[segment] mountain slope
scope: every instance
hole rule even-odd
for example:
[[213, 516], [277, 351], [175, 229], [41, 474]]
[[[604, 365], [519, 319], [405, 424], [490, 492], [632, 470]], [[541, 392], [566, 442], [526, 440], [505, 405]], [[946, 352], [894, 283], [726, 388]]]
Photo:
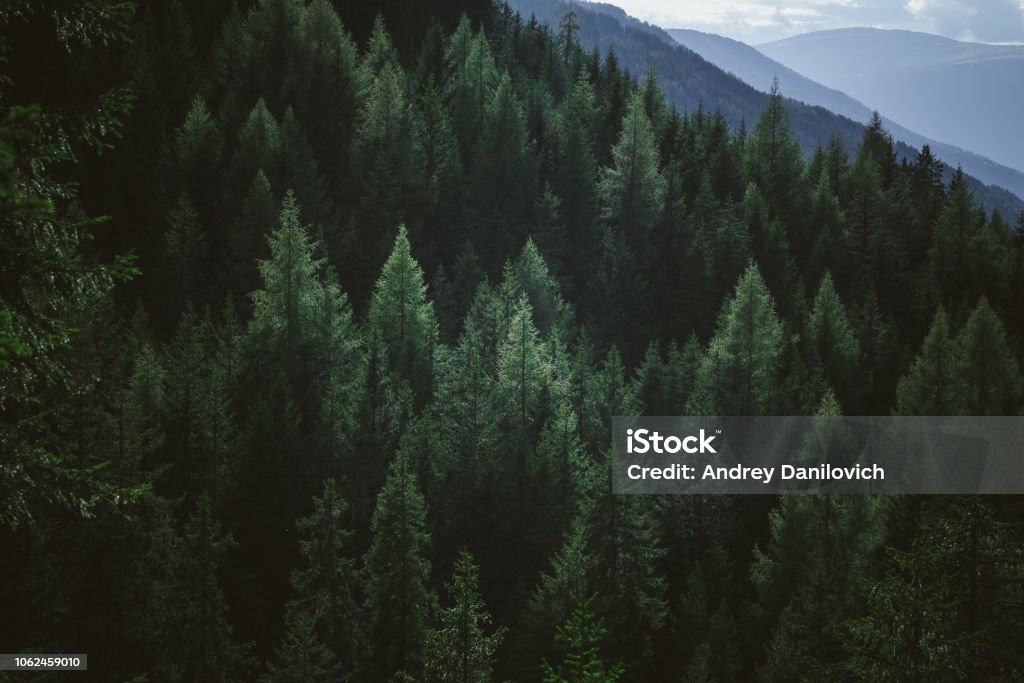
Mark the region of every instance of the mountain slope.
[[[555, 27], [562, 15], [571, 9], [576, 12], [580, 27], [579, 38], [587, 49], [598, 47], [603, 53], [613, 49], [619, 62], [635, 76], [641, 76], [653, 67], [667, 98], [681, 110], [695, 110], [698, 106], [721, 111], [731, 126], [753, 125], [764, 109], [767, 95], [721, 69], [677, 42], [662, 29], [631, 17], [618, 7], [603, 3], [584, 3], [567, 0], [512, 0], [511, 5], [526, 17], [532, 16]], [[863, 125], [847, 117], [838, 115], [820, 106], [812, 106], [787, 97], [786, 104], [794, 132], [805, 153], [810, 153], [819, 144], [825, 144], [834, 135], [838, 135], [848, 151], [853, 151], [863, 136]], [[967, 182], [977, 198], [988, 210], [998, 208], [1004, 216], [1015, 216], [1024, 210], [1024, 200], [1003, 188], [987, 185], [972, 176]], [[910, 145], [898, 142], [896, 148], [900, 157], [912, 157], [916, 151]], [[945, 173], [947, 183], [953, 173], [948, 164]]]
[[763, 53], [811, 79], [840, 90], [926, 136], [968, 149], [1024, 172], [1024, 135], [1020, 135], [1020, 113], [1024, 108], [1024, 46], [966, 43], [919, 32], [860, 28], [814, 32], [756, 46]]
[[[747, 44], [721, 36], [685, 29], [668, 29], [667, 33], [674, 39], [716, 65], [759, 90], [767, 92], [773, 79], [777, 78], [782, 92], [794, 99], [813, 105], [822, 106], [834, 112], [863, 123], [869, 121], [872, 110], [852, 97], [814, 81], [763, 54]], [[1003, 187], [1024, 198], [1024, 173], [958, 147], [931, 139], [906, 128], [888, 118], [888, 111], [882, 109], [883, 119], [895, 138], [918, 148], [926, 144], [942, 159], [951, 166], [961, 165], [966, 172], [986, 183]]]

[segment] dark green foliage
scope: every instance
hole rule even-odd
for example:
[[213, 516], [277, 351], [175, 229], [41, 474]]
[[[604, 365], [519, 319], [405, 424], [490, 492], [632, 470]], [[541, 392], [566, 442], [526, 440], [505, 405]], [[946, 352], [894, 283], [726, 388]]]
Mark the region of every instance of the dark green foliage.
[[288, 617], [285, 628], [285, 634], [281, 646], [275, 651], [275, 659], [267, 663], [267, 672], [259, 679], [261, 683], [328, 683], [341, 680], [340, 667], [336, 661], [332, 652], [319, 640], [315, 626], [317, 620], [308, 612], [299, 610]]
[[370, 677], [383, 679], [402, 674], [416, 678], [422, 675], [425, 650], [425, 638], [436, 598], [428, 586], [430, 567], [428, 557], [430, 537], [426, 529], [426, 506], [406, 456], [400, 453], [391, 465], [387, 480], [379, 495], [371, 524], [373, 541], [364, 559], [366, 601], [365, 608], [369, 616], [367, 660], [364, 665]]
[[557, 628], [556, 639], [564, 656], [564, 661], [554, 668], [545, 660], [544, 665], [544, 683], [567, 683], [577, 681], [584, 681], [598, 683], [612, 683], [619, 680], [622, 673], [621, 665], [607, 665], [600, 657], [599, 644], [606, 631], [601, 621], [594, 616], [590, 606], [593, 598], [578, 600], [574, 610], [565, 623]]
[[121, 85], [105, 89], [79, 87], [61, 94], [58, 102], [39, 106], [24, 96], [34, 97], [31, 52], [9, 54], [9, 36], [17, 34], [36, 42], [34, 55], [48, 58], [54, 79], [70, 79], [76, 66], [71, 51], [88, 55], [90, 47], [123, 43], [134, 8], [127, 3], [89, 2], [62, 8], [61, 3], [18, 3], [0, 16], [4, 37], [0, 43], [2, 51], [4, 105], [0, 118], [0, 235], [2, 245], [0, 289], [0, 342], [4, 361], [0, 368], [0, 441], [6, 459], [0, 490], [0, 523], [9, 529], [32, 521], [35, 507], [48, 502], [86, 509], [98, 491], [90, 489], [89, 467], [74, 456], [62, 431], [46, 415], [67, 402], [65, 396], [74, 386], [63, 352], [80, 321], [109, 293], [114, 284], [132, 274], [131, 259], [120, 257], [103, 261], [86, 255], [84, 246], [101, 220], [87, 217], [74, 205], [76, 186], [59, 166], [78, 162], [80, 155], [97, 153], [110, 146], [132, 101], [128, 89]]
[[339, 493], [333, 479], [326, 479], [323, 485], [323, 493], [313, 499], [314, 510], [309, 516], [297, 520], [296, 528], [300, 536], [299, 548], [303, 561], [303, 566], [293, 571], [289, 581], [297, 597], [287, 607], [286, 633], [295, 630], [295, 646], [315, 650], [318, 637], [322, 642], [326, 652], [342, 657], [342, 662], [351, 669], [357, 659], [358, 645], [361, 641], [359, 610], [356, 600], [358, 578], [352, 560], [343, 553], [352, 534], [345, 529], [348, 505]]
[[960, 351], [951, 334], [947, 315], [941, 308], [937, 313], [930, 329], [922, 344], [921, 349], [906, 375], [900, 381], [897, 391], [897, 410], [898, 414], [921, 415], [943, 415], [958, 414], [962, 405], [962, 389], [958, 376], [958, 369], [962, 361]]
[[983, 297], [965, 324], [958, 337], [957, 343], [960, 348], [962, 368], [960, 374], [965, 415], [1016, 415], [1024, 408], [1022, 392], [1024, 388], [1016, 359], [1009, 348], [1003, 324], [988, 303], [987, 299]]
[[500, 628], [488, 636], [483, 629], [490, 626], [491, 619], [478, 592], [478, 569], [468, 551], [463, 550], [456, 561], [453, 576], [447, 588], [451, 606], [440, 610], [439, 626], [428, 631], [426, 646], [427, 657], [426, 681], [456, 681], [464, 683], [485, 683], [491, 680], [494, 654], [505, 632]]
[[725, 303], [720, 314], [716, 332], [703, 356], [689, 403], [688, 413], [695, 415], [742, 415], [771, 414], [781, 403], [781, 358], [786, 342], [783, 327], [774, 309], [774, 303], [756, 266], [752, 262], [736, 286], [734, 296]]
[[182, 563], [178, 575], [183, 584], [180, 596], [181, 602], [173, 612], [172, 633], [172, 647], [178, 647], [178, 658], [174, 665], [181, 668], [179, 675], [184, 679], [218, 681], [228, 680], [230, 671], [240, 657], [233, 645], [226, 603], [217, 581], [217, 572], [233, 542], [230, 536], [223, 535], [213, 512], [212, 503], [208, 497], [200, 496], [194, 512], [184, 525], [180, 550]]
[[835, 290], [831, 275], [826, 271], [813, 304], [808, 325], [809, 340], [815, 359], [820, 365], [826, 381], [842, 396], [844, 404], [852, 404], [858, 395], [860, 348], [845, 309]]
[[[589, 8], [550, 5], [551, 26], [491, 3], [281, 1], [148, 3], [132, 22], [128, 4], [16, 2], [0, 23], [0, 374], [0, 603], [0, 641], [27, 653], [70, 642], [90, 653], [103, 680], [438, 681], [1020, 679], [1021, 506], [1015, 499], [613, 496], [609, 460], [611, 418], [630, 414], [815, 414], [819, 422], [803, 447], [810, 457], [838, 438], [830, 417], [840, 414], [1016, 415], [1024, 408], [1020, 369], [1024, 320], [1024, 218], [1008, 223], [961, 173], [944, 186], [944, 167], [927, 148], [910, 155], [875, 118], [865, 129], [818, 114], [774, 91], [710, 112], [693, 97], [734, 88], [683, 51]], [[114, 287], [134, 270], [121, 253], [135, 253], [142, 278]], [[617, 48], [583, 52], [598, 33]]]
[[390, 255], [384, 265], [374, 291], [368, 316], [370, 341], [381, 362], [380, 381], [397, 390], [403, 383], [413, 390], [420, 403], [428, 400], [431, 390], [434, 356], [437, 343], [437, 323], [432, 304], [427, 298], [422, 269], [412, 256], [410, 244], [404, 226], [400, 226]]

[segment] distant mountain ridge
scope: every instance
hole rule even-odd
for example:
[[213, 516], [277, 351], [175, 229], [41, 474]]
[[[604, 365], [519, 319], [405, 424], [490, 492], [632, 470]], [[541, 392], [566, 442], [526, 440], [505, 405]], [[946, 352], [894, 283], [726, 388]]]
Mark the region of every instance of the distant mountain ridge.
[[[695, 111], [698, 107], [721, 111], [730, 126], [753, 125], [764, 109], [767, 95], [680, 44], [662, 29], [629, 16], [620, 8], [604, 3], [575, 2], [568, 0], [511, 0], [510, 5], [526, 17], [533, 15], [540, 21], [555, 27], [563, 14], [571, 9], [576, 12], [581, 43], [588, 49], [614, 50], [619, 63], [636, 77], [641, 76], [652, 66], [669, 101], [681, 110]], [[820, 106], [813, 106], [793, 99], [783, 90], [794, 133], [805, 152], [809, 154], [819, 144], [825, 145], [836, 134], [849, 152], [853, 152], [863, 136], [864, 126], [848, 117], [836, 114]], [[969, 175], [968, 182], [977, 199], [988, 209], [999, 209], [1004, 216], [1013, 217], [1024, 211], [1024, 200], [1004, 188], [988, 185]], [[907, 143], [897, 142], [896, 149], [901, 158], [912, 158], [917, 151]], [[944, 177], [948, 183], [954, 169], [947, 164]]]
[[759, 51], [810, 79], [843, 92], [925, 136], [976, 152], [1004, 165], [1024, 172], [1024, 137], [1021, 133], [1021, 113], [1024, 109], [1024, 46], [969, 43], [912, 31], [857, 28], [814, 32], [755, 46]]
[[[763, 54], [752, 46], [723, 36], [686, 29], [666, 29], [667, 33], [678, 42], [757, 89], [767, 93], [773, 78], [778, 78], [781, 91], [789, 97], [813, 105], [822, 106], [832, 111], [862, 123], [868, 122], [873, 110], [846, 94], [810, 79]], [[1024, 199], [1024, 172], [997, 163], [985, 157], [927, 137], [910, 130], [889, 118], [884, 110], [880, 112], [886, 125], [895, 138], [919, 148], [928, 143], [935, 154], [951, 166], [961, 165], [966, 172], [986, 183], [1006, 188]]]

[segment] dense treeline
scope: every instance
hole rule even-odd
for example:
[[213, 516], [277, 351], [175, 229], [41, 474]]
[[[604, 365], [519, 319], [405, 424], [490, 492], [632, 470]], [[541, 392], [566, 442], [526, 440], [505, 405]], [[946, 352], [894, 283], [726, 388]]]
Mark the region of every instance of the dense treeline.
[[[959, 173], [947, 187], [929, 150], [902, 163], [877, 119], [851, 157], [836, 139], [803, 157], [777, 92], [750, 130], [731, 129], [719, 113], [670, 109], [653, 76], [636, 81], [609, 55], [581, 50], [572, 13], [552, 28], [500, 7], [408, 14], [388, 4], [370, 27], [363, 8], [317, 0], [263, 0], [246, 9], [168, 2], [140, 8], [93, 0], [67, 4], [25, 3], [0, 19], [10, 31], [0, 153], [2, 230], [0, 346], [0, 507], [4, 609], [0, 637], [16, 651], [80, 651], [101, 680], [547, 680], [1010, 680], [1024, 675], [1024, 512], [1018, 500], [969, 497], [620, 497], [610, 493], [610, 417], [619, 414], [1019, 414], [1024, 406], [1020, 370], [1024, 324], [1024, 225], [979, 208]], [[62, 102], [51, 99], [24, 61], [45, 54]], [[94, 156], [121, 127], [113, 154]], [[86, 217], [102, 210], [114, 215], [106, 226]]]

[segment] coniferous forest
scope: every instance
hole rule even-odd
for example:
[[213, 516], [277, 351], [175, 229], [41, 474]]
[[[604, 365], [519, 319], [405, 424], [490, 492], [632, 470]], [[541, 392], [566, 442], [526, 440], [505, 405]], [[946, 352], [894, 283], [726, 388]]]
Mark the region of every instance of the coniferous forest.
[[733, 127], [715, 110], [672, 108], [652, 74], [626, 73], [611, 52], [584, 50], [572, 11], [552, 27], [488, 1], [170, 0], [7, 0], [0, 22], [0, 652], [88, 652], [90, 674], [0, 673], [3, 681], [325, 681], [1010, 681], [1024, 678], [1024, 506], [1015, 496], [616, 496], [610, 492], [612, 415], [1019, 415], [1024, 408], [1024, 218], [983, 209], [960, 172], [944, 184], [941, 163], [927, 148], [902, 160], [877, 116], [853, 150], [834, 136], [805, 156], [776, 89], [759, 118]]

